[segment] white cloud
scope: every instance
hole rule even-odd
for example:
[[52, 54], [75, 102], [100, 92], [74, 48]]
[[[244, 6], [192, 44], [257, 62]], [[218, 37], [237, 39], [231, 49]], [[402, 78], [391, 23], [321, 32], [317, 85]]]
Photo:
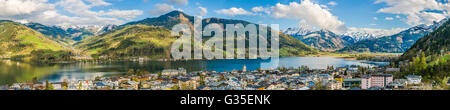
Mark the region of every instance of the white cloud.
[[338, 19], [338, 17], [329, 12], [329, 10], [323, 8], [318, 4], [314, 3], [309, 0], [302, 0], [301, 3], [293, 2], [292, 2], [288, 5], [286, 5], [279, 3], [274, 6], [271, 7], [271, 12], [273, 17], [278, 18], [283, 18], [300, 19], [304, 20], [310, 24], [311, 25], [330, 30], [336, 33], [342, 33], [346, 31], [347, 29], [344, 23]]
[[143, 14], [143, 11], [139, 10], [120, 10], [110, 9], [109, 12], [100, 11], [99, 14], [102, 15], [112, 16], [122, 18], [127, 20], [131, 20], [132, 18], [136, 18], [138, 16]]
[[207, 14], [208, 10], [205, 8], [200, 6], [199, 9], [200, 9], [199, 14], [201, 16], [205, 16]]
[[373, 17], [374, 20], [378, 20], [378, 17]]
[[242, 8], [239, 8], [233, 7], [229, 9], [227, 9], [217, 10], [216, 13], [228, 15], [234, 16], [235, 15], [253, 15], [253, 13], [249, 12]]
[[167, 4], [163, 3], [165, 4], [155, 4], [155, 9], [150, 11], [151, 14], [159, 16], [157, 15], [160, 15], [165, 14], [175, 10], [181, 10], [179, 9], [174, 8], [174, 6]]
[[51, 9], [55, 6], [45, 3], [48, 1], [46, 0], [0, 0], [0, 17], [22, 16], [30, 15], [36, 12], [42, 11], [44, 10]]
[[410, 25], [429, 24], [434, 22], [432, 21], [439, 21], [443, 19], [447, 16], [448, 16], [448, 12], [450, 9], [450, 4], [437, 2], [436, 0], [376, 0], [375, 2], [376, 4], [380, 4], [384, 3], [389, 7], [382, 8], [377, 11], [379, 13], [399, 14], [407, 16], [406, 17], [405, 22]]
[[[107, 11], [104, 10], [96, 11], [90, 9], [97, 6], [107, 6], [113, 4], [103, 1], [105, 0], [61, 0], [55, 3], [51, 3], [46, 0], [0, 0], [0, 17], [3, 19], [8, 19], [16, 21], [27, 22], [36, 22], [48, 25], [91, 25], [95, 24], [99, 25], [108, 24], [121, 24], [126, 22], [122, 19], [129, 20], [143, 14], [143, 12], [139, 10], [117, 10], [111, 9]], [[67, 14], [62, 14], [59, 12], [63, 10], [69, 13]]]
[[335, 6], [339, 4], [338, 3], [334, 1], [329, 1], [331, 2], [326, 3], [331, 6]]
[[257, 6], [259, 7], [253, 7], [252, 10], [254, 12], [260, 12], [266, 10], [261, 6]]
[[188, 4], [188, 0], [166, 0], [167, 2], [178, 5], [187, 5]]
[[104, 6], [113, 5], [110, 3], [106, 2], [103, 0], [85, 0], [90, 3], [92, 3], [89, 5], [96, 6]]
[[385, 17], [385, 20], [394, 20], [394, 18], [392, 17]]
[[272, 14], [271, 13], [269, 8], [267, 8], [260, 6], [256, 6], [258, 7], [253, 7], [252, 10], [253, 13], [254, 11], [254, 14], [257, 14], [262, 16], [263, 14], [264, 13], [268, 15]]
[[57, 5], [64, 9], [64, 10], [69, 12], [78, 16], [85, 16], [87, 17], [92, 16], [98, 14], [95, 12], [90, 10], [90, 8], [94, 7], [96, 5], [89, 5], [84, 2], [85, 1], [79, 0], [61, 0], [61, 1], [54, 3]]

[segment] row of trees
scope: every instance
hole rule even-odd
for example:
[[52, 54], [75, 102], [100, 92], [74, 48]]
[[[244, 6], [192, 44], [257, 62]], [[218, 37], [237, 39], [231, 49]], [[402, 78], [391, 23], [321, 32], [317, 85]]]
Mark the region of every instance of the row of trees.
[[34, 50], [36, 51], [32, 51], [31, 54], [30, 54], [33, 61], [42, 62], [47, 62], [64, 61], [69, 61], [73, 59], [71, 57], [75, 55], [72, 52], [68, 51], [61, 51], [43, 50]]

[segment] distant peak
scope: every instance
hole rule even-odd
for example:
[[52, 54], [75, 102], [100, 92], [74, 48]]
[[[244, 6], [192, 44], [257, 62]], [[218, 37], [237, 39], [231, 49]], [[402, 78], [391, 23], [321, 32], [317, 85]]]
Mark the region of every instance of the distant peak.
[[175, 10], [170, 12], [167, 14], [172, 14], [170, 13], [174, 14], [178, 14], [182, 13], [185, 14], [183, 12], [178, 10]]
[[174, 10], [176, 11], [172, 11], [168, 13], [161, 16], [162, 17], [179, 17], [181, 15], [185, 16], [188, 14], [185, 14], [185, 13], [178, 10]]

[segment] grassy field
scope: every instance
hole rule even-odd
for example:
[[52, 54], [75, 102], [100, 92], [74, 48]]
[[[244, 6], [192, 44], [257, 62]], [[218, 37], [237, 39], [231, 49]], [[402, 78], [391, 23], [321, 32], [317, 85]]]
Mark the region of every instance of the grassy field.
[[66, 50], [67, 48], [54, 41], [42, 34], [21, 24], [16, 23], [8, 21], [0, 21], [0, 44], [3, 48], [0, 49], [0, 53], [3, 58], [9, 58], [17, 56], [24, 56], [29, 55], [32, 51], [45, 49], [48, 50], [57, 51], [62, 50]]

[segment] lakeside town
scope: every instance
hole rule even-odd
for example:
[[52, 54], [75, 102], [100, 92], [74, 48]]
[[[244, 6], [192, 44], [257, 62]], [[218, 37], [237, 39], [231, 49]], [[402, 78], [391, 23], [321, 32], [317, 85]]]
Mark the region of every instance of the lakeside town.
[[302, 66], [297, 68], [278, 68], [276, 69], [247, 71], [245, 64], [240, 71], [221, 72], [209, 71], [187, 72], [185, 68], [173, 69], [166, 69], [159, 73], [151, 73], [139, 70], [131, 70], [125, 74], [120, 76], [111, 76], [97, 77], [92, 80], [81, 80], [73, 81], [65, 80], [61, 82], [37, 81], [35, 78], [32, 82], [16, 83], [9, 85], [0, 85], [0, 90], [433, 90], [434, 84], [429, 84], [422, 82], [422, 76], [416, 75], [409, 75], [399, 78], [394, 78], [396, 72], [400, 72], [400, 68], [372, 67], [374, 68], [355, 66], [349, 66], [336, 68], [331, 66], [326, 69], [310, 69], [306, 66]]

